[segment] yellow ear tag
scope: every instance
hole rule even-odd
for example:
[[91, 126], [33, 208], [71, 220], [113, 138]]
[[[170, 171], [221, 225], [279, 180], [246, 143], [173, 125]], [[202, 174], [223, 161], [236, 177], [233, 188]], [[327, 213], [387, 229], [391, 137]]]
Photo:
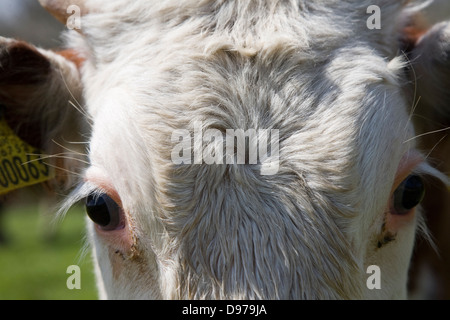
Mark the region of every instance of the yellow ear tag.
[[0, 120], [0, 195], [7, 193], [14, 190], [43, 182], [48, 180], [54, 178], [55, 174], [53, 169], [43, 162], [41, 158], [41, 151], [31, 146], [17, 136], [9, 126], [3, 116]]

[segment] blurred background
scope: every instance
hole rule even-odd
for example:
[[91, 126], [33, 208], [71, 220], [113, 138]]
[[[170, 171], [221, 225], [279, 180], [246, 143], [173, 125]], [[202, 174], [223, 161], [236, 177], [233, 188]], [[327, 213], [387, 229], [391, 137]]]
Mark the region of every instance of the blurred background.
[[[0, 299], [96, 299], [96, 292], [92, 265], [90, 259], [90, 253], [85, 250], [84, 211], [82, 207], [76, 207], [69, 211], [64, 219], [56, 220], [54, 214], [62, 197], [53, 197], [40, 186], [33, 186], [9, 194], [0, 198]], [[44, 48], [59, 48], [62, 44], [60, 34], [65, 27], [58, 22], [40, 6], [37, 0], [0, 0], [0, 36], [23, 40]], [[67, 267], [71, 265], [79, 265], [81, 272], [81, 289], [68, 290], [66, 282], [71, 275], [66, 273]]]
[[38, 0], [0, 0], [0, 35], [4, 37], [11, 37], [26, 41], [45, 48], [53, 48], [61, 45], [60, 34], [64, 27], [47, 13], [39, 4]]

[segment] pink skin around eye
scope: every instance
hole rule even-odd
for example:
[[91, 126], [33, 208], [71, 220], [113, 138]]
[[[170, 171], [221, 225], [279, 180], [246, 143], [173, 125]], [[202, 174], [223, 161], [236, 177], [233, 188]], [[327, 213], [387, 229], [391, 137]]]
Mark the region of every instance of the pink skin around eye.
[[400, 215], [395, 214], [395, 210], [393, 207], [393, 193], [398, 187], [411, 173], [418, 165], [424, 161], [424, 157], [418, 151], [412, 150], [403, 156], [399, 164], [390, 197], [387, 205], [386, 224], [386, 230], [395, 235], [399, 229], [408, 224], [414, 219], [415, 213], [415, 208], [410, 211], [409, 213]]
[[102, 240], [106, 241], [114, 251], [119, 251], [123, 253], [129, 253], [132, 249], [134, 242], [134, 235], [132, 231], [130, 220], [123, 208], [121, 200], [117, 192], [107, 178], [97, 169], [92, 168], [88, 170], [86, 177], [86, 181], [96, 186], [107, 194], [112, 199], [117, 203], [121, 211], [121, 220], [123, 220], [123, 227], [113, 230], [104, 230], [96, 224], [94, 224], [95, 230]]

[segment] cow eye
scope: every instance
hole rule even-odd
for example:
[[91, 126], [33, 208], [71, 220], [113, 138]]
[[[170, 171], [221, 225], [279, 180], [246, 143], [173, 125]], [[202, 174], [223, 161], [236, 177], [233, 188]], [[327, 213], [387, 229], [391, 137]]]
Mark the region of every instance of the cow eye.
[[423, 181], [421, 177], [413, 174], [408, 176], [397, 188], [394, 192], [393, 197], [393, 205], [395, 212], [392, 214], [404, 215], [408, 213], [419, 204], [423, 200], [425, 192], [425, 186]]
[[122, 214], [122, 210], [116, 202], [110, 197], [106, 194], [90, 194], [86, 199], [86, 210], [87, 214], [92, 221], [98, 225], [101, 229], [105, 231], [109, 231], [123, 228], [124, 224]]

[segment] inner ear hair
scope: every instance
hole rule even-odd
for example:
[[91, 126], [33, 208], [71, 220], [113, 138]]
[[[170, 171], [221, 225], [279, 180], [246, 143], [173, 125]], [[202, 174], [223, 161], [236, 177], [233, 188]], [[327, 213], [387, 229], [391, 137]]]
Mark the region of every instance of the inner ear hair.
[[36, 48], [22, 41], [8, 42], [2, 46], [0, 38], [0, 64], [1, 68], [0, 77], [0, 86], [28, 85], [40, 83], [45, 81], [51, 70], [51, 65], [47, 58], [40, 53]]

